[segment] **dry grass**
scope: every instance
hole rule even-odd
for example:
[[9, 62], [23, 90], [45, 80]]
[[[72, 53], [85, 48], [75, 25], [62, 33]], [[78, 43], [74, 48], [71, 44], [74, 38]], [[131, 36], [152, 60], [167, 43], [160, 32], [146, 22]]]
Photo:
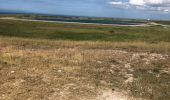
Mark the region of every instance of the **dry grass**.
[[[145, 99], [158, 100], [167, 100], [170, 96], [170, 87], [168, 84], [170, 81], [169, 73], [170, 75], [170, 62], [169, 54], [170, 48], [169, 43], [164, 43], [150, 44], [139, 42], [134, 43], [114, 42], [93, 42], [85, 41], [81, 42], [67, 41], [61, 41], [41, 40], [1, 37], [0, 42], [0, 99], [5, 100], [23, 100], [27, 99], [32, 100], [141, 100]], [[153, 54], [153, 50], [155, 51]]]
[[80, 41], [62, 40], [57, 40], [39, 39], [27, 39], [23, 38], [7, 37], [0, 37], [0, 45], [3, 46], [16, 46], [20, 47], [24, 46], [28, 48], [38, 48], [36, 49], [43, 48], [77, 48], [90, 49], [88, 48], [97, 49], [123, 49], [131, 51], [135, 51], [139, 52], [142, 51], [149, 52], [153, 52], [169, 54], [170, 52], [170, 43], [168, 42], [166, 42], [150, 43], [138, 41], [134, 42], [116, 42], [98, 41]]

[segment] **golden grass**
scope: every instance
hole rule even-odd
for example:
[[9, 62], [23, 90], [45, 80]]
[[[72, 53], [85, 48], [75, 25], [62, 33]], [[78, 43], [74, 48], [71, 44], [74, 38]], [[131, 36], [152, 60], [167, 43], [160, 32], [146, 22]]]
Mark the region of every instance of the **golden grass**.
[[[169, 59], [167, 55], [170, 51], [170, 47], [169, 43], [161, 42], [156, 44], [152, 44], [141, 42], [106, 42], [76, 41], [46, 40], [28, 39], [18, 38], [0, 37], [0, 99], [10, 100], [13, 99], [29, 99], [33, 100], [38, 99], [48, 99], [52, 100], [56, 99], [63, 100], [70, 100], [68, 99], [77, 100], [98, 100], [109, 99], [113, 97], [121, 99], [121, 96], [124, 95], [123, 98], [138, 98], [149, 99], [154, 100], [159, 98], [168, 99], [170, 94], [162, 95], [169, 92], [170, 87], [165, 85], [170, 81], [168, 79], [170, 70], [168, 70], [169, 66]], [[157, 86], [154, 88], [152, 88], [153, 93], [147, 91], [152, 87], [150, 86]], [[161, 81], [158, 83], [154, 83], [158, 79]], [[158, 95], [159, 90], [163, 90]], [[162, 54], [158, 54], [155, 52], [164, 53]], [[158, 78], [154, 78], [158, 76]]]
[[6, 37], [0, 37], [0, 45], [3, 46], [9, 46], [13, 45], [18, 46], [16, 45], [32, 47], [31, 46], [43, 47], [44, 45], [47, 49], [47, 47], [52, 48], [64, 47], [67, 48], [74, 48], [95, 49], [123, 49], [135, 51], [139, 52], [140, 51], [158, 52], [161, 53], [170, 53], [170, 43], [168, 42], [164, 42], [152, 43], [137, 41], [139, 42], [115, 42], [97, 41], [80, 41], [62, 40], [57, 40], [39, 39], [30, 39], [20, 38], [10, 37], [12, 38]]

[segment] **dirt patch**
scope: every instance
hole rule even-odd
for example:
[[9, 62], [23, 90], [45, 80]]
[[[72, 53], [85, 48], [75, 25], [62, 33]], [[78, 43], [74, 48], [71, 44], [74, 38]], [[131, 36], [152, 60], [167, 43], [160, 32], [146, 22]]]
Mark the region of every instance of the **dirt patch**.
[[119, 91], [118, 93], [118, 91], [106, 90], [107, 91], [102, 91], [102, 93], [98, 96], [96, 100], [128, 100], [128, 96], [126, 95], [125, 94], [125, 93]]

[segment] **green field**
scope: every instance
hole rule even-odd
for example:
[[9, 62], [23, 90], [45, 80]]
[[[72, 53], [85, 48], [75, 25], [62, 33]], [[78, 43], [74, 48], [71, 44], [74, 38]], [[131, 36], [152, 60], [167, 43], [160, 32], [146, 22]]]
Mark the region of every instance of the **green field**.
[[68, 24], [60, 23], [47, 23], [35, 22], [15, 21], [4, 20], [0, 20], [0, 35], [3, 36], [19, 37], [28, 38], [50, 39], [59, 40], [76, 40], [81, 41], [85, 40], [94, 41], [115, 41], [134, 42], [139, 41], [144, 42], [148, 42], [152, 43], [157, 42], [170, 42], [170, 28], [165, 28], [162, 26], [157, 25], [153, 26], [137, 27], [120, 26], [116, 26], [90, 25]]
[[[116, 98], [119, 100], [169, 100], [170, 96], [170, 29], [169, 22], [161, 21], [154, 21], [143, 26], [127, 26], [105, 25], [66, 23], [45, 22], [37, 21], [23, 21], [0, 19], [0, 96], [0, 100], [23, 100], [27, 99], [34, 100], [90, 100], [115, 100], [112, 98]], [[23, 15], [0, 15], [2, 17], [23, 17]]]

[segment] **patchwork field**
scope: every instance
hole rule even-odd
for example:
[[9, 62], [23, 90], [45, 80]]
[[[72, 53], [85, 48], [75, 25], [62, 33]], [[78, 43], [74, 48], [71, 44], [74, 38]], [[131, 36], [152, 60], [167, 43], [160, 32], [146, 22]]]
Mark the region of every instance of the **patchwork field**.
[[0, 21], [0, 96], [0, 100], [169, 100], [170, 96], [170, 29], [168, 25], [154, 24], [143, 26], [135, 26], [131, 27], [127, 26], [95, 25], [87, 25], [60, 23], [37, 22], [8, 20], [2, 19]]

